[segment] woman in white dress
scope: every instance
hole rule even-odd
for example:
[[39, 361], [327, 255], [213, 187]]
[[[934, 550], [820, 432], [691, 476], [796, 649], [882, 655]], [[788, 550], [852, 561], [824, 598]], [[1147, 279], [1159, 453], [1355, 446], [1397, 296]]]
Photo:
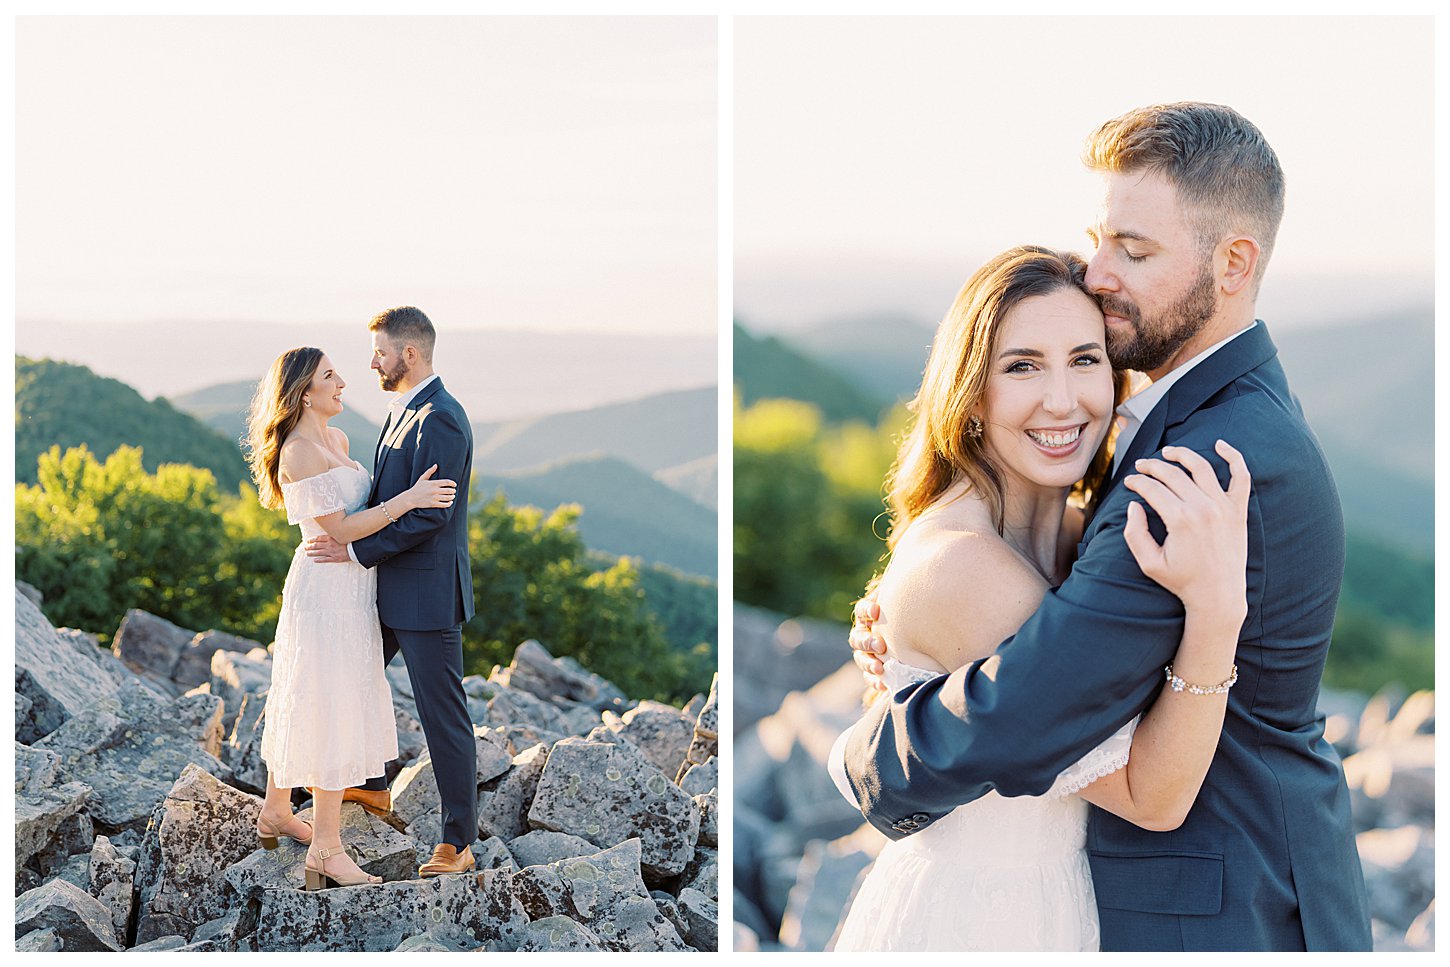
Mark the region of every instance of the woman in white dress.
[[[1082, 506], [1107, 479], [1110, 425], [1127, 380], [1109, 368], [1102, 312], [1084, 286], [1085, 263], [1075, 255], [1022, 246], [992, 259], [966, 283], [939, 329], [914, 407], [915, 419], [888, 481], [892, 508], [891, 557], [865, 613], [882, 615], [872, 628], [889, 646], [884, 681], [892, 690], [987, 657], [1034, 612], [1046, 592], [1065, 578], [1083, 529]], [[1170, 830], [1182, 823], [1201, 785], [1219, 738], [1239, 631], [1246, 615], [1245, 582], [1249, 475], [1238, 452], [1219, 442], [1233, 475], [1226, 494], [1201, 455], [1168, 448], [1165, 461], [1141, 461], [1124, 481], [1166, 521], [1170, 533], [1162, 547], [1149, 535], [1142, 506], [1130, 509], [1125, 536], [1142, 570], [1184, 600], [1185, 630], [1171, 672], [1190, 685], [1184, 692], [1165, 688], [1151, 709], [1070, 768], [1044, 796], [1005, 798], [994, 792], [958, 808], [920, 832], [886, 845], [858, 891], [835, 946], [836, 950], [1097, 950], [1097, 915], [1085, 846], [1088, 802], [1149, 829]], [[844, 795], [853, 800], [837, 744], [831, 771]], [[1222, 690], [1195, 693], [1203, 682]]]
[[[325, 533], [344, 544], [374, 533], [413, 509], [450, 506], [456, 494], [455, 481], [430, 479], [435, 468], [424, 473], [414, 487], [374, 508], [364, 508], [372, 485], [369, 473], [348, 456], [348, 437], [328, 422], [343, 410], [341, 396], [346, 384], [322, 351], [304, 346], [280, 355], [258, 388], [249, 417], [249, 460], [262, 504], [270, 509], [286, 509], [289, 523], [301, 525], [303, 542], [298, 545], [286, 579], [274, 646], [272, 677], [265, 712], [261, 754], [268, 767], [268, 788], [256, 829], [262, 845], [271, 849], [282, 835], [309, 846], [304, 880], [307, 889], [382, 882], [362, 872], [341, 845], [340, 818], [343, 790], [379, 774], [398, 753], [390, 689], [383, 671], [381, 632], [376, 609], [376, 574], [358, 564], [313, 563], [304, 553], [305, 539]], [[293, 815], [291, 805], [293, 787], [313, 788], [313, 827]]]

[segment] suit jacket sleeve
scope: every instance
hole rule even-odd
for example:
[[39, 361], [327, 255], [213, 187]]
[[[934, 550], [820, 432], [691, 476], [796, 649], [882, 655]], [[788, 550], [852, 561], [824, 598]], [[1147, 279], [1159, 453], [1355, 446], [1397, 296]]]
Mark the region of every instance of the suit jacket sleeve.
[[[1049, 789], [1057, 775], [1141, 711], [1162, 687], [1163, 669], [1176, 652], [1184, 626], [1181, 600], [1141, 572], [1121, 533], [1132, 492], [1118, 486], [1099, 509], [1098, 528], [1066, 581], [1047, 595], [1037, 612], [997, 650], [995, 675], [986, 674], [980, 661], [878, 701], [854, 728], [846, 750], [847, 773], [866, 819], [888, 836], [897, 839], [993, 789], [1006, 796], [1039, 795]], [[1149, 509], [1150, 528], [1161, 542], [1164, 526]], [[898, 827], [904, 816], [918, 822]]]
[[[470, 484], [463, 474], [468, 460], [469, 442], [456, 414], [448, 409], [437, 406], [425, 416], [414, 431], [417, 437], [412, 456], [409, 480], [414, 482], [430, 466], [438, 464], [432, 479], [454, 479], [462, 489]], [[353, 542], [351, 546], [358, 562], [365, 567], [372, 567], [423, 542], [444, 528], [464, 502], [457, 499], [452, 507], [415, 509], [401, 516], [396, 524], [391, 524], [372, 535]]]

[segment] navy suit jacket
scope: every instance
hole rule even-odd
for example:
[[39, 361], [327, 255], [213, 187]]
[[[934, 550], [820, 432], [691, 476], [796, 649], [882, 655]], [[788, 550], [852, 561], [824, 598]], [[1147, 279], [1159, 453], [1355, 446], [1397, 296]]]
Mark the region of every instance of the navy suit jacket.
[[451, 479], [458, 483], [457, 497], [451, 508], [428, 508], [410, 511], [385, 528], [351, 544], [359, 564], [377, 569], [379, 619], [387, 627], [406, 630], [445, 630], [469, 620], [475, 614], [468, 548], [468, 501], [473, 447], [471, 428], [462, 406], [444, 389], [441, 378], [425, 387], [396, 421], [390, 416], [383, 429], [381, 453], [375, 467], [369, 508], [410, 488], [428, 467], [438, 464], [432, 479]]
[[[1228, 468], [1212, 449], [1220, 437], [1242, 452], [1253, 478], [1249, 511], [1248, 612], [1237, 649], [1238, 681], [1230, 693], [1222, 737], [1198, 798], [1180, 829], [1166, 832], [1147, 831], [1093, 807], [1087, 841], [1105, 950], [1370, 950], [1367, 903], [1340, 759], [1324, 737], [1317, 699], [1343, 572], [1344, 536], [1340, 504], [1325, 458], [1291, 392], [1266, 327], [1260, 322], [1187, 372], [1150, 413], [1119, 464], [1119, 477], [1167, 444], [1188, 447], [1208, 458], [1226, 485]], [[980, 673], [980, 662], [901, 691], [870, 709], [847, 743], [845, 768], [867, 819], [889, 837], [900, 838], [993, 789], [1005, 796], [1042, 795], [1057, 775], [1152, 703], [1184, 630], [1180, 599], [1143, 575], [1122, 538], [1127, 506], [1137, 496], [1114, 481], [1089, 523], [1072, 572], [999, 652], [995, 681]], [[1164, 526], [1149, 510], [1150, 525], [1160, 541]]]

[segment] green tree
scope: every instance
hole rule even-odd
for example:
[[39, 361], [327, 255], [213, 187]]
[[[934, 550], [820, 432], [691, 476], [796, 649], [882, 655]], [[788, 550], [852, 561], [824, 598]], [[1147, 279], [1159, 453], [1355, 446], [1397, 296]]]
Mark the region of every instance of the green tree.
[[742, 601], [782, 612], [842, 620], [882, 560], [884, 549], [877, 523], [882, 511], [881, 484], [890, 461], [890, 430], [873, 430], [859, 423], [827, 428], [815, 406], [795, 400], [764, 400], [742, 410], [737, 404], [734, 429], [734, 544], [735, 596]]
[[54, 446], [37, 460], [37, 485], [16, 485], [17, 574], [43, 592], [51, 620], [112, 635], [128, 607], [141, 608], [189, 628], [204, 625], [217, 614], [218, 564], [225, 537], [215, 479], [210, 471], [185, 465], [163, 464], [151, 475], [144, 470], [140, 449], [121, 446], [102, 464], [83, 446], [62, 453]]
[[532, 637], [557, 656], [569, 655], [632, 695], [677, 702], [707, 688], [709, 683], [692, 680], [689, 654], [670, 647], [659, 622], [649, 610], [634, 565], [623, 557], [605, 570], [597, 570], [577, 531], [578, 505], [564, 505], [548, 512], [532, 507], [510, 507], [501, 492], [486, 500], [474, 500], [469, 532], [476, 616], [464, 629], [465, 671], [486, 674], [494, 664], [507, 664], [519, 642]]

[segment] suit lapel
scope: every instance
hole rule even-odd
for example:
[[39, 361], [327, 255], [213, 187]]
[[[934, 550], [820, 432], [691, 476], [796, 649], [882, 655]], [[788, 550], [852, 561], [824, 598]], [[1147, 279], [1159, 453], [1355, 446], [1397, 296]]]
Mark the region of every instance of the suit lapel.
[[1151, 410], [1120, 461], [1104, 495], [1111, 492], [1123, 477], [1132, 472], [1133, 462], [1161, 449], [1167, 431], [1184, 421], [1229, 384], [1274, 358], [1278, 354], [1264, 322], [1258, 321], [1254, 327], [1235, 338], [1198, 364], [1171, 387], [1166, 396]]
[[441, 378], [435, 378], [419, 395], [412, 400], [408, 408], [402, 411], [395, 424], [391, 411], [380, 436], [380, 448], [374, 471], [370, 502], [374, 502], [377, 496], [383, 467], [392, 451], [401, 449], [409, 434], [416, 431], [418, 425], [432, 409], [431, 399], [443, 388]]

